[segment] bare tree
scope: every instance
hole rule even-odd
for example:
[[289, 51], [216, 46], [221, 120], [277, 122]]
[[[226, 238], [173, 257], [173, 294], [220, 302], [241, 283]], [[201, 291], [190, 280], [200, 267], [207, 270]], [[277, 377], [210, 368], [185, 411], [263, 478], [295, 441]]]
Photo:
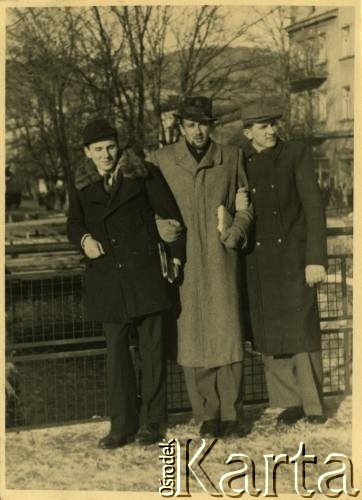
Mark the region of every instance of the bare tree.
[[13, 13], [14, 23], [8, 29], [7, 75], [10, 81], [7, 103], [7, 120], [8, 130], [16, 129], [17, 152], [23, 148], [23, 155], [40, 168], [49, 180], [53, 183], [60, 166], [66, 180], [69, 181], [71, 169], [71, 126], [72, 116], [77, 106], [75, 96], [75, 88], [71, 88], [72, 72], [69, 65], [74, 53], [78, 19], [72, 15], [69, 9], [15, 9]]
[[169, 7], [136, 6], [94, 8], [84, 11], [82, 35], [78, 45], [79, 57], [74, 61], [75, 70], [92, 97], [94, 109], [102, 110], [109, 116], [113, 116], [119, 124], [129, 140], [140, 145], [145, 143], [149, 134], [153, 134], [160, 112], [161, 78], [164, 67], [165, 41], [169, 17]]
[[243, 23], [235, 30], [231, 31], [225, 27], [224, 17], [219, 6], [201, 6], [197, 8], [186, 7], [174, 29], [174, 34], [177, 41], [179, 68], [180, 95], [186, 95], [204, 88], [206, 83], [211, 82], [209, 91], [210, 97], [218, 96], [223, 90], [231, 74], [255, 65], [257, 61], [246, 61], [222, 56], [226, 55], [234, 42], [247, 39], [250, 29], [259, 23], [275, 9], [270, 9], [266, 12], [261, 13], [257, 17]]
[[[265, 54], [254, 50], [252, 59], [248, 54], [242, 59], [232, 48], [233, 42], [246, 40], [252, 26], [265, 22], [277, 8], [265, 9], [233, 30], [226, 30], [224, 11], [219, 6], [181, 7], [161, 6], [117, 6], [111, 7], [69, 8], [36, 8], [12, 9], [12, 22], [8, 27], [8, 76], [11, 80], [7, 97], [8, 130], [16, 130], [17, 154], [32, 160], [39, 168], [55, 172], [60, 165], [67, 181], [71, 174], [71, 166], [78, 161], [81, 125], [88, 118], [101, 114], [113, 118], [126, 138], [142, 146], [150, 143], [157, 144], [159, 127], [165, 98], [197, 92], [229, 100], [233, 93], [240, 92], [240, 80], [251, 80], [250, 69], [265, 64]], [[167, 142], [165, 130], [161, 129], [162, 140]], [[174, 51], [170, 51], [170, 39], [174, 45]]]

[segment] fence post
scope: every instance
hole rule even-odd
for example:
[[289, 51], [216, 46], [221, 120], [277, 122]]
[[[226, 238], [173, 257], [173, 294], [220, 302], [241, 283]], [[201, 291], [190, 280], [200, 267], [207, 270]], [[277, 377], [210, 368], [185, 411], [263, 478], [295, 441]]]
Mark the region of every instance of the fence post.
[[[345, 390], [345, 395], [351, 394], [351, 390], [350, 375], [351, 372], [350, 367], [350, 352], [351, 348], [350, 331], [348, 330], [343, 330], [344, 340], [344, 368]], [[341, 256], [341, 280], [342, 302], [342, 308], [343, 318], [347, 318], [348, 314], [348, 302], [347, 279], [346, 256]]]
[[348, 314], [348, 309], [347, 288], [347, 281], [346, 260], [346, 256], [344, 255], [340, 257], [341, 261], [341, 281], [342, 303], [342, 307], [343, 319], [347, 318]]
[[345, 329], [343, 333], [344, 337], [344, 368], [345, 390], [345, 395], [349, 395], [353, 392], [352, 391], [350, 380], [351, 370], [350, 364], [351, 360], [350, 361], [351, 343], [351, 332], [349, 329]]

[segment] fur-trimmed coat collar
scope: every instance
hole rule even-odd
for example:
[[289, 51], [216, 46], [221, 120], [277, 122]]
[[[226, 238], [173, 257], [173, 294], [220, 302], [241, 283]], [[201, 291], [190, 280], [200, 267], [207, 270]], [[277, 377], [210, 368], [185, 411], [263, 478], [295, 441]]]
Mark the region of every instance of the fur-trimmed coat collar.
[[[133, 179], [140, 178], [146, 178], [149, 174], [145, 162], [142, 157], [136, 154], [131, 148], [127, 148], [122, 153], [112, 173], [114, 181], [118, 180], [120, 176]], [[100, 175], [92, 160], [87, 159], [84, 163], [80, 164], [75, 173], [75, 179], [74, 181], [76, 189], [81, 190], [91, 184], [100, 181]]]

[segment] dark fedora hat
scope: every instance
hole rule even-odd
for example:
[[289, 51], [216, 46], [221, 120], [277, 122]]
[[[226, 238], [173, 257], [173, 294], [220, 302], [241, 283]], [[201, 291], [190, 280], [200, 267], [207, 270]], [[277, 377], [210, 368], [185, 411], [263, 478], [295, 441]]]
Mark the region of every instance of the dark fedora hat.
[[182, 101], [174, 115], [182, 120], [182, 118], [201, 122], [211, 122], [217, 120], [212, 115], [212, 101], [208, 97], [202, 96], [189, 96]]
[[251, 103], [243, 107], [241, 115], [243, 123], [244, 128], [248, 127], [255, 123], [263, 123], [268, 122], [272, 120], [278, 119], [282, 117], [282, 113], [278, 110], [276, 105], [273, 103], [269, 103], [261, 101], [257, 102]]
[[107, 120], [103, 118], [96, 118], [87, 123], [83, 131], [83, 142], [85, 146], [97, 142], [107, 139], [112, 138], [117, 138], [117, 132], [115, 128], [111, 126]]

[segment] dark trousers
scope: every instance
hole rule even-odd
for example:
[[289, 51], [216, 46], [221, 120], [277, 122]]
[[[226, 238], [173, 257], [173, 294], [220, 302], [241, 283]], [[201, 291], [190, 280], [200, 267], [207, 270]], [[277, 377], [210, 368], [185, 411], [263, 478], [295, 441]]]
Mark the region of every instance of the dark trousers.
[[[121, 324], [109, 323], [103, 323], [107, 346], [107, 367], [106, 371], [111, 428], [110, 435], [118, 437], [130, 436], [135, 433], [140, 425], [145, 425], [153, 423], [163, 423], [166, 419], [166, 368], [165, 364], [162, 334], [163, 326], [162, 315], [159, 314], [138, 319], [132, 324], [128, 323]], [[140, 391], [141, 401], [140, 408], [138, 408], [137, 386], [134, 366], [131, 358], [128, 339], [130, 331], [134, 326], [137, 332], [140, 367]]]

